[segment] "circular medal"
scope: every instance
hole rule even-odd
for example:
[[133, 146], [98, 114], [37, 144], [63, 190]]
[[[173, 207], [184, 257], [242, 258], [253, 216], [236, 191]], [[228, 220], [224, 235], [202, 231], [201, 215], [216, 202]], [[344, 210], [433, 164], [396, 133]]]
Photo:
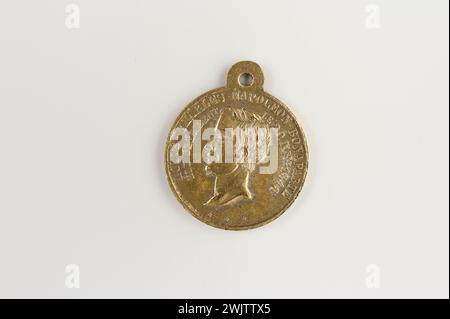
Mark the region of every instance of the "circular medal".
[[303, 132], [291, 111], [280, 101], [263, 90], [264, 79], [262, 71], [258, 64], [250, 61], [241, 61], [232, 66], [228, 73], [226, 86], [209, 91], [200, 96], [187, 105], [177, 118], [170, 131], [165, 148], [165, 166], [169, 184], [178, 201], [195, 217], [206, 224], [223, 229], [240, 230], [255, 228], [271, 222], [282, 214], [297, 197], [302, 188], [307, 173], [308, 163], [307, 143]]

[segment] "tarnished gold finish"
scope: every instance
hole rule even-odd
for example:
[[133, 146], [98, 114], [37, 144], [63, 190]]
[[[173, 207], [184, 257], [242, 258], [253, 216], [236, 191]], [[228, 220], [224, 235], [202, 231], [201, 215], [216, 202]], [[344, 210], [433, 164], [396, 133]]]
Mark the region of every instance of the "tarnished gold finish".
[[[226, 86], [209, 91], [192, 101], [180, 114], [173, 125], [171, 130], [182, 127], [192, 132], [195, 120], [200, 120], [203, 128], [212, 127], [223, 132], [230, 127], [251, 127], [276, 128], [278, 133], [277, 137], [278, 149], [278, 163], [276, 171], [269, 174], [262, 174], [258, 167], [263, 166], [262, 161], [253, 163], [241, 162], [225, 162], [208, 164], [204, 162], [174, 163], [171, 159], [170, 150], [176, 142], [170, 132], [166, 143], [165, 156], [165, 164], [169, 185], [178, 200], [194, 217], [214, 227], [232, 230], [244, 230], [258, 227], [268, 223], [280, 216], [293, 202], [301, 190], [307, 173], [308, 163], [307, 143], [303, 132], [290, 110], [280, 101], [263, 90], [264, 77], [259, 65], [250, 61], [242, 61], [233, 65], [228, 74]], [[202, 147], [206, 142], [201, 140]]]

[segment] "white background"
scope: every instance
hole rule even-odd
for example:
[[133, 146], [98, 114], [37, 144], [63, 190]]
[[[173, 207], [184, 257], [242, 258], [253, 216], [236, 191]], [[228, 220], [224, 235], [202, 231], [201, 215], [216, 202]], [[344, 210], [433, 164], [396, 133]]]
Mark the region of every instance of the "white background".
[[[215, 1], [73, 0], [80, 7], [80, 29], [66, 28], [66, 1], [5, 0], [0, 3], [0, 297], [234, 297], [341, 298], [449, 297], [448, 130], [448, 0], [323, 1]], [[303, 192], [290, 209], [276, 221], [253, 231], [231, 232], [208, 227], [187, 214], [172, 194], [165, 179], [163, 152], [166, 136], [177, 114], [189, 101], [207, 90], [224, 85], [229, 66], [242, 59], [259, 62], [265, 73], [265, 89], [286, 103], [302, 122], [310, 145], [310, 170]], [[80, 289], [67, 289], [65, 266], [76, 263], [80, 268]], [[376, 264], [380, 271], [380, 288], [366, 288], [368, 264]], [[372, 11], [365, 12], [371, 2], [380, 8], [380, 28], [372, 29], [365, 23]]]

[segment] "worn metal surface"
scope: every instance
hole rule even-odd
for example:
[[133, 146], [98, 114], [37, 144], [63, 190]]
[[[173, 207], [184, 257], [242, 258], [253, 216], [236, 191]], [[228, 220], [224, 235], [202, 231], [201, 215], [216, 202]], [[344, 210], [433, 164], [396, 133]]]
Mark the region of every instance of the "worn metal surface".
[[[257, 167], [264, 164], [256, 162], [252, 164], [244, 163], [175, 163], [171, 160], [170, 153], [172, 146], [178, 141], [172, 140], [170, 132], [166, 143], [165, 158], [165, 166], [169, 184], [176, 197], [188, 212], [203, 222], [215, 227], [232, 230], [244, 230], [258, 227], [268, 223], [281, 215], [297, 197], [302, 188], [307, 173], [308, 163], [308, 152], [305, 136], [295, 117], [283, 103], [263, 90], [264, 79], [262, 71], [258, 64], [250, 61], [242, 61], [233, 65], [228, 74], [226, 86], [209, 91], [194, 100], [186, 106], [175, 121], [171, 130], [180, 127], [192, 130], [193, 120], [201, 120], [203, 127], [214, 127], [223, 131], [227, 127], [240, 126], [244, 123], [246, 127], [272, 127], [278, 129], [278, 166], [273, 174], [261, 174]], [[202, 141], [202, 146], [207, 142]]]

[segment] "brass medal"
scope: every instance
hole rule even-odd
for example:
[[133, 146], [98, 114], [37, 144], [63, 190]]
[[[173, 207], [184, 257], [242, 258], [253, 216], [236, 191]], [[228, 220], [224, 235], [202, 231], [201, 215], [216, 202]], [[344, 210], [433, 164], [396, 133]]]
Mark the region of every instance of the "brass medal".
[[165, 149], [165, 166], [169, 184], [177, 199], [193, 216], [209, 225], [223, 229], [240, 230], [255, 228], [268, 223], [280, 216], [293, 202], [301, 190], [307, 173], [308, 163], [307, 143], [303, 132], [294, 116], [282, 102], [264, 91], [263, 86], [264, 79], [262, 71], [258, 64], [250, 61], [241, 61], [232, 66], [228, 73], [226, 86], [209, 91], [200, 96], [187, 105], [175, 121], [168, 136]]

